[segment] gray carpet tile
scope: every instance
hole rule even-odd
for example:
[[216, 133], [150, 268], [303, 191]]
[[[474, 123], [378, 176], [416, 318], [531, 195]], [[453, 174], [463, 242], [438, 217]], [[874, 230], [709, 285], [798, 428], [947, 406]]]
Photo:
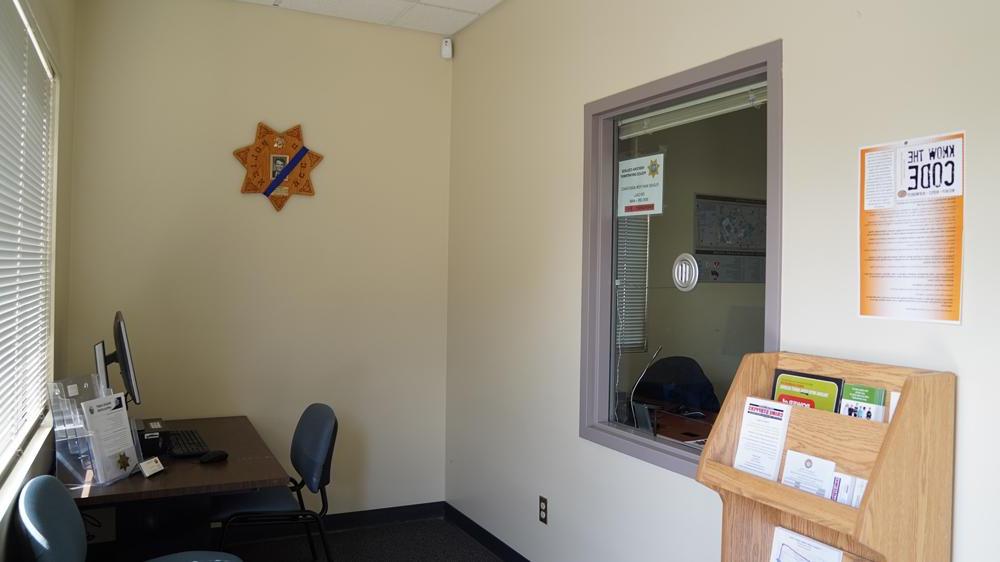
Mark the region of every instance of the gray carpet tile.
[[[428, 519], [336, 532], [327, 533], [332, 558], [339, 562], [444, 562], [451, 561], [474, 562], [494, 562], [500, 560], [461, 529], [442, 519]], [[291, 562], [312, 560], [304, 534], [300, 536], [269, 540], [236, 542], [228, 545], [226, 550], [238, 555], [246, 562]], [[314, 536], [319, 557], [322, 557], [318, 537]]]

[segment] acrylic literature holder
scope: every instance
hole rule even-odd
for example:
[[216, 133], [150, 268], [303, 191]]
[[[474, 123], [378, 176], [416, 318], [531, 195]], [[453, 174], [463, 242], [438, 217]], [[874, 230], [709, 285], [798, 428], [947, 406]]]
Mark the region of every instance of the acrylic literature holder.
[[61, 379], [50, 383], [50, 401], [53, 417], [56, 458], [56, 468], [59, 479], [71, 489], [75, 489], [90, 486], [103, 486], [127, 477], [126, 475], [104, 481], [98, 480], [99, 471], [95, 469], [94, 443], [95, 435], [86, 425], [80, 404], [90, 400], [110, 396], [112, 391], [100, 384], [98, 375], [93, 374], [86, 376]]

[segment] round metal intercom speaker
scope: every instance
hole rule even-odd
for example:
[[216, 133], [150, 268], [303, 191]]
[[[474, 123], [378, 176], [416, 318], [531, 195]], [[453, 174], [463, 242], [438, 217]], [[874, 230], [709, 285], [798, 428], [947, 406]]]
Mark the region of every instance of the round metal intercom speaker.
[[698, 282], [699, 272], [698, 264], [694, 256], [688, 253], [682, 253], [676, 259], [673, 265], [672, 272], [673, 282], [677, 289], [683, 292], [688, 292], [694, 289]]

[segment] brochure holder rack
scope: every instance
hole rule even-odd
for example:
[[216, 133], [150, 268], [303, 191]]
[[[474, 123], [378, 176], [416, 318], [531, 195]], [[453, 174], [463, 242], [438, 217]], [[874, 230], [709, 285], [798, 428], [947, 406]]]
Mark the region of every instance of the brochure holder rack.
[[[947, 562], [951, 561], [955, 403], [955, 375], [948, 373], [781, 352], [745, 355], [702, 455], [697, 474], [698, 481], [719, 492], [723, 502], [722, 562], [768, 562], [774, 528], [780, 526], [843, 550], [845, 562]], [[891, 423], [879, 423], [820, 410], [792, 408], [785, 448], [835, 461], [838, 471], [868, 479], [868, 486], [858, 509], [732, 468], [742, 421], [742, 410], [747, 396], [770, 398], [776, 368], [840, 378], [845, 382], [885, 388], [887, 397], [892, 390], [902, 392]]]
[[50, 402], [53, 415], [57, 476], [70, 488], [107, 485], [126, 476], [104, 481], [99, 480], [95, 464], [94, 445], [95, 435], [86, 425], [80, 404], [89, 400], [110, 396], [111, 390], [100, 385], [98, 375], [93, 374], [88, 376], [61, 379], [50, 383]]

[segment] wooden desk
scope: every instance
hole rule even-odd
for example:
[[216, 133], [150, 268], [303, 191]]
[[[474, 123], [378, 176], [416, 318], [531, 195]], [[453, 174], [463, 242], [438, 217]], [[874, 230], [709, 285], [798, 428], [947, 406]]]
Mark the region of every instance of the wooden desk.
[[660, 410], [655, 410], [656, 434], [683, 442], [707, 438], [718, 414], [714, 412], [705, 412], [705, 418], [690, 418]]
[[190, 429], [198, 431], [210, 449], [226, 450], [229, 455], [226, 461], [207, 464], [200, 464], [197, 458], [173, 459], [166, 455], [160, 457], [165, 467], [164, 471], [147, 480], [139, 473], [107, 486], [83, 486], [69, 490], [80, 508], [151, 499], [245, 491], [261, 488], [287, 486], [288, 476], [246, 416], [230, 417], [172, 420], [166, 423], [172, 429]]

